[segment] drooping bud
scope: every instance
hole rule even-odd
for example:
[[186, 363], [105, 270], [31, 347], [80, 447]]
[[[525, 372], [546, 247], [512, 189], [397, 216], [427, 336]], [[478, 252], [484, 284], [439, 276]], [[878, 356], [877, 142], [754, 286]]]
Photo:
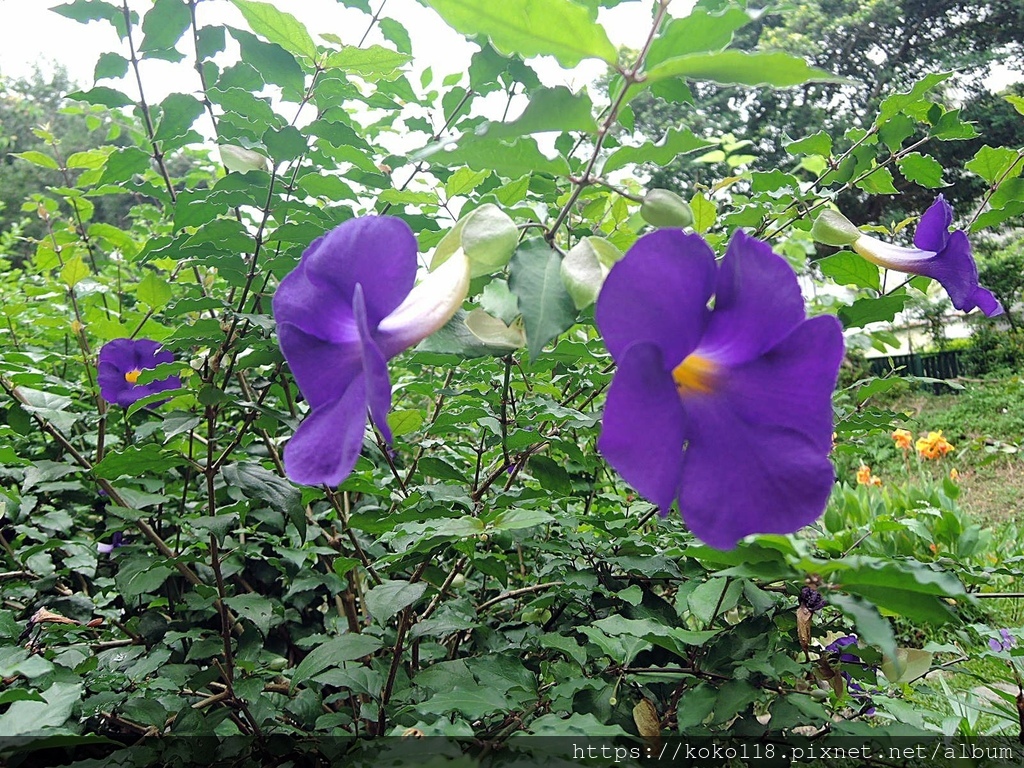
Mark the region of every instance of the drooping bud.
[[518, 243], [519, 233], [512, 219], [495, 205], [487, 203], [481, 206], [460, 219], [453, 228], [437, 245], [431, 263], [432, 270], [437, 268], [461, 248], [470, 263], [473, 277], [490, 274], [506, 265], [510, 259]]
[[693, 213], [689, 204], [676, 193], [663, 189], [652, 189], [646, 194], [640, 209], [640, 215], [648, 224], [660, 228], [684, 228], [693, 225]]
[[561, 264], [561, 278], [578, 311], [583, 309], [595, 301], [609, 269], [614, 262], [622, 258], [622, 253], [605, 239], [596, 237], [584, 237], [567, 253]]
[[829, 246], [840, 247], [851, 245], [861, 237], [861, 233], [855, 225], [839, 212], [831, 209], [825, 209], [818, 215], [811, 229], [812, 238], [816, 241]]

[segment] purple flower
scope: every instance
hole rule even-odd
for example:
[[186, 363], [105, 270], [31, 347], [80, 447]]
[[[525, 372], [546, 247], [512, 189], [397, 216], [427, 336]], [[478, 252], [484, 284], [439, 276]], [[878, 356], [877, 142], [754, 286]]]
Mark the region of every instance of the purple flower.
[[955, 308], [967, 312], [979, 307], [986, 316], [1002, 314], [1003, 308], [991, 292], [978, 284], [978, 271], [966, 233], [962, 230], [948, 231], [952, 221], [952, 208], [940, 194], [922, 217], [915, 233], [914, 242], [915, 248], [896, 246], [866, 235], [858, 235], [851, 247], [865, 259], [885, 268], [936, 279], [946, 290]]
[[161, 364], [174, 362], [174, 356], [170, 351], [163, 349], [158, 342], [147, 339], [131, 339], [123, 338], [110, 341], [101, 348], [98, 359], [97, 379], [102, 397], [108, 402], [126, 407], [147, 396], [181, 387], [180, 377], [176, 376], [143, 384], [136, 383], [142, 371], [155, 368]]
[[[731, 548], [748, 533], [790, 533], [815, 520], [824, 509], [835, 478], [828, 456], [832, 434], [832, 394], [843, 353], [842, 329], [834, 316], [807, 317], [794, 271], [764, 243], [737, 231], [720, 266], [703, 238], [666, 228], [640, 238], [608, 275], [596, 306], [596, 320], [618, 368], [608, 394], [598, 447], [610, 463], [633, 487], [667, 514], [674, 499], [693, 534], [714, 547]], [[714, 310], [707, 306], [714, 295]]]
[[1015, 647], [1017, 643], [1016, 638], [1006, 629], [1000, 629], [1000, 639], [992, 638], [988, 639], [988, 644], [993, 652], [1003, 652], [1008, 651]]
[[112, 534], [111, 541], [109, 544], [103, 543], [97, 543], [97, 552], [104, 554], [109, 554], [126, 543], [123, 536], [122, 532], [117, 531]]
[[362, 446], [368, 411], [374, 424], [390, 446], [391, 434], [386, 418], [391, 402], [391, 387], [386, 361], [441, 328], [460, 307], [469, 287], [469, 263], [460, 249], [414, 289], [417, 267], [417, 242], [406, 223], [394, 217], [368, 216], [349, 220], [316, 240], [305, 250], [297, 267], [282, 280], [272, 302], [282, 351], [311, 410], [288, 444], [285, 453], [286, 475], [297, 483], [339, 485], [352, 471]]

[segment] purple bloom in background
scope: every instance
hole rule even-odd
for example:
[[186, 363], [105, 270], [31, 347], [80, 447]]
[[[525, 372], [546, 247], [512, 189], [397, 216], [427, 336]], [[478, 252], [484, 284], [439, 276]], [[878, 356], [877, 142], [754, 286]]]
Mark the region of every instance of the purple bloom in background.
[[348, 220], [315, 241], [305, 250], [297, 267], [282, 280], [272, 302], [282, 351], [311, 410], [288, 444], [285, 453], [286, 475], [296, 483], [338, 485], [351, 473], [361, 449], [367, 414], [390, 446], [391, 434], [386, 418], [391, 404], [391, 386], [386, 361], [435, 332], [459, 310], [469, 288], [469, 263], [461, 249], [414, 288], [417, 269], [417, 242], [409, 227], [399, 218], [370, 216]]
[[1016, 638], [1006, 629], [1000, 629], [1000, 639], [992, 638], [988, 639], [988, 644], [993, 652], [1003, 652], [1008, 651], [1015, 647], [1017, 643]]
[[109, 544], [103, 543], [97, 543], [97, 552], [104, 554], [109, 554], [126, 543], [123, 536], [122, 532], [118, 531], [112, 534], [111, 541]]
[[1002, 314], [1003, 308], [991, 292], [978, 284], [978, 271], [966, 233], [962, 230], [948, 231], [952, 221], [952, 208], [940, 194], [922, 217], [915, 233], [914, 242], [915, 248], [896, 246], [866, 235], [860, 235], [852, 243], [852, 249], [869, 261], [885, 268], [936, 279], [946, 290], [955, 308], [967, 312], [979, 307], [986, 316]]
[[[833, 424], [831, 399], [844, 349], [839, 321], [830, 315], [808, 319], [794, 271], [764, 243], [737, 231], [720, 266], [703, 238], [667, 228], [640, 238], [609, 273], [596, 306], [596, 320], [618, 368], [608, 394], [598, 446], [608, 461], [633, 487], [667, 514], [674, 499], [693, 534], [714, 547], [731, 548], [748, 533], [790, 533], [818, 518], [824, 508], [835, 478], [829, 458]], [[714, 295], [714, 310], [707, 308]]]
[[146, 396], [181, 387], [180, 377], [175, 376], [138, 385], [138, 378], [143, 370], [156, 368], [160, 364], [174, 362], [174, 356], [170, 351], [163, 349], [158, 342], [146, 339], [136, 340], [124, 338], [110, 341], [101, 348], [98, 359], [97, 379], [102, 397], [108, 402], [127, 407]]

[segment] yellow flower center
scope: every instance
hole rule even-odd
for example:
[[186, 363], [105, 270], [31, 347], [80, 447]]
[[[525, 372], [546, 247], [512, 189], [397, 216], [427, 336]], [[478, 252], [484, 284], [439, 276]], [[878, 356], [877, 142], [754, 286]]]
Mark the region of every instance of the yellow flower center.
[[672, 370], [672, 375], [680, 395], [695, 394], [706, 394], [713, 391], [719, 367], [715, 362], [695, 354], [691, 354]]
[[136, 383], [142, 371], [138, 369], [134, 369], [123, 374], [126, 381], [132, 384]]

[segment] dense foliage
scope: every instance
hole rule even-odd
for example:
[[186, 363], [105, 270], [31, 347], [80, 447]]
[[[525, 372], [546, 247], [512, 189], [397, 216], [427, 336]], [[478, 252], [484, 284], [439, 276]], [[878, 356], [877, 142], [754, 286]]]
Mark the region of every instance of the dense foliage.
[[[403, 23], [357, 0], [367, 25], [340, 38], [305, 26], [278, 4], [233, 0], [248, 28], [208, 24], [199, 0], [156, 0], [136, 10], [101, 0], [76, 0], [55, 9], [68, 18], [113, 24], [123, 45], [96, 62], [96, 85], [69, 98], [105, 137], [95, 148], [67, 153], [57, 126], [35, 129], [41, 143], [11, 160], [58, 173], [30, 197], [38, 238], [0, 234], [0, 409], [0, 680], [0, 757], [11, 765], [202, 764], [252, 758], [268, 766], [320, 756], [377, 765], [412, 759], [461, 762], [572, 757], [572, 741], [529, 739], [527, 735], [601, 739], [658, 750], [667, 738], [732, 740], [763, 751], [827, 744], [830, 738], [903, 735], [1018, 738], [1020, 626], [993, 596], [1019, 588], [1022, 551], [1016, 536], [993, 535], [959, 510], [955, 481], [907, 472], [905, 487], [856, 486], [850, 473], [865, 445], [903, 423], [877, 401], [900, 380], [848, 374], [833, 398], [839, 483], [823, 517], [795, 534], [751, 536], [731, 550], [712, 549], [627, 487], [595, 447], [614, 366], [595, 324], [593, 303], [609, 267], [649, 229], [635, 163], [663, 165], [720, 147], [722, 139], [668, 126], [662, 136], [632, 135], [632, 99], [686, 99], [697, 82], [769, 90], [836, 80], [790, 52], [730, 48], [732, 37], [757, 15], [742, 3], [702, 0], [688, 17], [670, 17], [668, 0], [655, 3], [648, 41], [621, 59], [598, 20], [599, 0], [424, 1], [479, 48], [466, 72], [442, 73], [417, 65]], [[979, 178], [985, 190], [976, 209], [957, 208], [954, 223], [970, 235], [1009, 227], [1024, 211], [1024, 147], [982, 144], [962, 168], [938, 162], [941, 147], [986, 136], [948, 98], [949, 72], [919, 71], [843, 132], [812, 131], [782, 143], [791, 163], [771, 170], [733, 170], [686, 193], [686, 216], [719, 256], [739, 229], [768, 242], [802, 278], [809, 316], [838, 315], [851, 349], [883, 346], [890, 334], [869, 329], [896, 316], [931, 280], [886, 273], [843, 247], [815, 261], [814, 216], [851, 189], [898, 211], [903, 180], [936, 192], [956, 173]], [[271, 296], [311, 242], [339, 224], [373, 212], [401, 217], [415, 233], [423, 266], [464, 249], [475, 271], [463, 309], [439, 332], [390, 361], [392, 445], [371, 425], [351, 474], [336, 488], [289, 481], [282, 458], [309, 406], [280, 352]], [[611, 66], [609, 104], [562, 86], [544, 87], [528, 62], [544, 53], [566, 67], [594, 58]], [[181, 62], [181, 91], [153, 102], [139, 73], [145, 58]], [[174, 362], [146, 347], [147, 366], [127, 347], [105, 360], [99, 350], [124, 338], [158, 341]], [[910, 221], [884, 219], [877, 237], [900, 242]], [[496, 97], [517, 117], [490, 122], [481, 115]], [[455, 747], [418, 744], [418, 736], [457, 737], [470, 756]], [[128, 207], [125, 220], [96, 219], [104, 204]], [[634, 424], [635, 441], [647, 439], [652, 424]], [[1024, 121], [1024, 99], [1003, 101]]]

